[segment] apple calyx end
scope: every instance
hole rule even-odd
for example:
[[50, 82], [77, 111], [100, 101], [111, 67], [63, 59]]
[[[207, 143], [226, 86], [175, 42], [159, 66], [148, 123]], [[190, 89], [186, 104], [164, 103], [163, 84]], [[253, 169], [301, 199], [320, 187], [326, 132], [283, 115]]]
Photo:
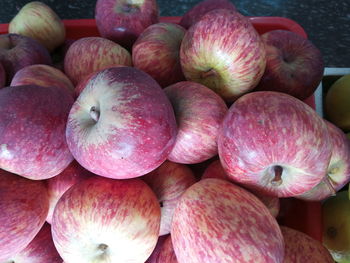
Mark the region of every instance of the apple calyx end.
[[98, 249], [104, 252], [105, 251], [106, 251], [108, 247], [109, 246], [103, 243], [101, 243], [100, 245], [99, 243]]
[[98, 108], [97, 110], [97, 107], [93, 106], [90, 109], [90, 115], [92, 119], [96, 122], [98, 122], [100, 116], [100, 112]]
[[273, 166], [274, 177], [273, 178], [271, 181], [271, 184], [274, 186], [279, 186], [283, 183], [282, 176], [283, 171], [283, 167], [279, 165], [274, 165], [276, 166]]
[[210, 77], [217, 76], [218, 74], [215, 69], [212, 68], [208, 70], [200, 73], [200, 78], [203, 79]]

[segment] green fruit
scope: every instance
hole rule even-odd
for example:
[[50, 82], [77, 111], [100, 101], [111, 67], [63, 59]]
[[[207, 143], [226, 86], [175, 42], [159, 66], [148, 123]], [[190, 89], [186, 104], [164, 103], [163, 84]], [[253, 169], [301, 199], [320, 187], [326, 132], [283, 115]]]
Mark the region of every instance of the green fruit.
[[336, 196], [331, 197], [324, 202], [322, 211], [323, 215], [323, 243], [328, 249], [332, 255], [334, 260], [340, 263], [350, 263], [350, 201], [348, 195], [348, 191], [341, 191], [336, 194]]

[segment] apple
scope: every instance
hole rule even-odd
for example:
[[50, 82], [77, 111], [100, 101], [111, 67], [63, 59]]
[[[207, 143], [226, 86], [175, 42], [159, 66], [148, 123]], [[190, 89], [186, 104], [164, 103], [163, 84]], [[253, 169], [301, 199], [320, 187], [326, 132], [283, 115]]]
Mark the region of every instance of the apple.
[[319, 241], [297, 230], [284, 226], [280, 226], [283, 236], [285, 244], [285, 255], [283, 263], [295, 263], [314, 262], [331, 263], [335, 263], [330, 253], [324, 245]]
[[243, 94], [252, 90], [258, 83], [264, 72], [266, 62], [265, 55], [265, 47], [259, 35], [248, 18], [235, 11], [223, 9], [217, 9], [209, 12], [202, 17], [198, 22], [188, 29], [183, 39], [180, 49], [180, 62], [186, 79], [192, 81], [200, 83], [212, 89], [228, 102], [233, 101]]
[[334, 260], [341, 263], [346, 263], [350, 262], [350, 201], [348, 195], [348, 191], [338, 191], [335, 196], [332, 196], [325, 200], [322, 205], [322, 215], [323, 235], [322, 240], [324, 245], [330, 252]]
[[224, 118], [218, 138], [218, 150], [221, 163], [230, 179], [263, 194], [279, 197], [291, 197], [299, 195], [315, 187], [324, 177], [327, 171], [331, 156], [332, 148], [327, 126], [321, 117], [310, 106], [298, 99], [285, 93], [270, 91], [260, 91], [246, 94], [235, 101]]
[[1, 62], [0, 63], [0, 88], [3, 88], [5, 86], [6, 82], [6, 73], [4, 68]]
[[330, 136], [332, 147], [332, 153], [330, 162], [328, 166], [328, 169], [323, 179], [320, 183], [310, 190], [298, 196], [299, 199], [307, 200], [312, 201], [320, 201], [325, 199], [335, 194], [347, 184], [349, 183], [350, 179], [350, 142], [347, 138], [344, 132], [337, 127], [333, 124], [326, 120], [325, 121], [327, 125]]
[[280, 228], [276, 220], [262, 202], [252, 194], [244, 189], [225, 180], [214, 178], [207, 178], [200, 181], [189, 187], [181, 197], [176, 207], [173, 218], [171, 232], [171, 239], [178, 262], [194, 263], [199, 262], [257, 262], [282, 262], [284, 254], [284, 242]]
[[[226, 180], [232, 182], [228, 175], [226, 173], [220, 162], [220, 160], [214, 160], [214, 161], [210, 163], [204, 171], [202, 176], [201, 179], [212, 178], [216, 178]], [[251, 189], [245, 189], [251, 192], [261, 200], [269, 210], [271, 214], [275, 217], [277, 217], [279, 213], [280, 209], [280, 201], [278, 197], [269, 196], [261, 194], [260, 193], [256, 191], [252, 191]]]
[[177, 258], [175, 254], [170, 234], [165, 240], [163, 244], [162, 248], [159, 254], [158, 259], [159, 260], [154, 263], [178, 263]]
[[200, 163], [217, 155], [217, 137], [221, 123], [227, 111], [227, 107], [223, 99], [213, 91], [206, 87], [198, 83], [189, 81], [182, 81], [174, 84], [165, 88], [164, 91], [171, 102], [174, 109], [178, 127], [178, 132], [175, 144], [167, 159], [178, 163], [189, 164]]
[[168, 86], [177, 82], [185, 80], [181, 67], [179, 54], [181, 42], [185, 33], [185, 29], [178, 25], [173, 23], [158, 23], [152, 25], [145, 29], [137, 39], [132, 48], [132, 58], [134, 67], [135, 67], [149, 74], [163, 87]]
[[63, 170], [60, 174], [54, 177], [49, 179], [46, 181], [47, 185], [49, 201], [49, 209], [46, 221], [51, 224], [52, 222], [52, 217], [54, 209], [58, 201], [63, 194], [73, 185], [94, 175], [94, 174], [90, 172], [85, 169], [75, 160], [73, 160], [68, 167]]
[[196, 178], [195, 178], [191, 169], [185, 165], [172, 162], [166, 160], [163, 164], [153, 171], [143, 176], [142, 179], [149, 185], [156, 195], [160, 204], [161, 208], [161, 217], [160, 230], [159, 235], [165, 235], [170, 233], [172, 217], [177, 203], [179, 199], [185, 190], [190, 186], [196, 182]]
[[5, 263], [16, 262], [20, 262], [41, 263], [45, 262], [56, 263], [61, 263], [63, 262], [56, 249], [53, 242], [51, 232], [51, 228], [49, 224], [45, 223], [38, 233], [30, 243], [22, 250], [17, 254], [8, 259]]
[[96, 176], [77, 183], [67, 190], [59, 200], [54, 211], [52, 223], [52, 234], [54, 243], [60, 255], [66, 263], [75, 262], [145, 262], [155, 248], [158, 238], [160, 222], [160, 209], [157, 198], [151, 189], [140, 179], [117, 180]]
[[325, 108], [326, 118], [334, 124], [341, 129], [346, 132], [350, 132], [350, 73], [341, 77], [331, 85], [327, 92], [325, 96]]
[[16, 34], [2, 34], [0, 37], [0, 61], [5, 70], [6, 74], [6, 83], [8, 84], [11, 82], [12, 78], [17, 71], [26, 66], [34, 64], [46, 64], [51, 65], [52, 61], [49, 53], [47, 49], [34, 39], [24, 36]]
[[49, 207], [47, 191], [45, 185], [42, 181], [36, 181], [27, 179], [0, 169], [0, 255], [0, 263], [15, 255], [25, 248], [34, 238], [44, 224]]
[[162, 249], [164, 242], [167, 238], [167, 237], [171, 235], [168, 234], [168, 235], [159, 236], [158, 239], [157, 243], [152, 253], [149, 257], [145, 262], [146, 263], [161, 263], [159, 262], [158, 261], [158, 257]]
[[33, 65], [30, 65], [23, 68], [16, 72], [9, 86], [33, 85], [44, 86], [42, 87], [55, 86], [64, 89], [68, 90], [68, 92], [74, 95], [74, 89], [75, 89], [73, 85], [67, 76], [61, 71], [51, 66], [42, 64], [37, 64]]
[[52, 51], [63, 43], [65, 39], [66, 33], [65, 27], [63, 23], [57, 14], [46, 4], [42, 2], [37, 1], [33, 1], [24, 5], [10, 22], [8, 29], [9, 33], [13, 33], [27, 36], [32, 38], [38, 41], [50, 51]]
[[0, 112], [0, 167], [3, 169], [30, 179], [37, 180], [46, 179], [55, 176], [64, 170], [73, 159], [65, 139], [65, 130], [67, 118], [71, 107], [73, 103], [73, 99], [70, 93], [66, 90], [56, 87], [44, 87], [33, 85], [25, 85], [23, 86], [7, 87], [0, 90], [0, 102], [2, 110]]
[[255, 90], [264, 90], [284, 92], [293, 96], [301, 100], [305, 100], [314, 93], [322, 79], [324, 70], [324, 64], [322, 55], [320, 51], [312, 42], [297, 34], [297, 33], [285, 30], [273, 30], [260, 35], [265, 45], [266, 53], [266, 66], [264, 74]]
[[89, 81], [73, 105], [69, 114], [66, 132], [67, 143], [74, 157], [82, 166], [95, 174], [116, 179], [125, 179], [144, 175], [155, 169], [166, 160], [175, 142], [177, 130], [175, 117], [171, 104], [160, 86], [147, 74], [135, 68], [129, 67], [114, 67], [100, 71]]
[[236, 9], [232, 2], [228, 0], [202, 0], [195, 5], [183, 15], [179, 23], [182, 26], [187, 29], [198, 21], [203, 15], [212, 10], [217, 9], [226, 9], [234, 11], [236, 11]]
[[64, 58], [64, 71], [69, 78], [70, 78], [74, 85], [78, 84], [82, 80], [91, 73], [99, 71], [107, 67], [111, 67], [115, 65], [120, 65], [131, 66], [132, 62], [131, 55], [126, 49], [110, 40], [99, 37], [86, 37], [78, 40], [71, 44]]
[[97, 0], [95, 8], [95, 17], [97, 28], [101, 36], [111, 40], [131, 50], [133, 44], [141, 33], [149, 26], [159, 22], [159, 12], [157, 2], [156, 0]]

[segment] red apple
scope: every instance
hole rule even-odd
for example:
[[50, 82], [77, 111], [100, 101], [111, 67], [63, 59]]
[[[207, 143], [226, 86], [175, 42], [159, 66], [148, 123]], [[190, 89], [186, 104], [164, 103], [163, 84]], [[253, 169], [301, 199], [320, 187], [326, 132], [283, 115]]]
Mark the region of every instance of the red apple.
[[150, 75], [163, 87], [185, 80], [181, 67], [179, 54], [181, 42], [185, 33], [185, 29], [178, 25], [173, 23], [158, 23], [150, 26], [144, 30], [132, 47], [132, 58], [134, 67], [144, 71]]
[[266, 62], [265, 55], [265, 47], [259, 35], [248, 18], [235, 11], [223, 9], [218, 9], [209, 12], [202, 17], [198, 22], [188, 29], [183, 39], [180, 50], [180, 62], [186, 79], [200, 83], [212, 89], [228, 102], [232, 101], [243, 94], [253, 89], [258, 83], [264, 72]]
[[158, 259], [159, 260], [154, 263], [178, 263], [174, 250], [172, 243], [171, 236], [168, 236], [165, 240], [163, 244], [162, 248], [159, 254]]
[[49, 53], [45, 47], [35, 40], [31, 38], [25, 36], [14, 34], [4, 34], [0, 36], [0, 61], [5, 69], [6, 75], [6, 80], [8, 85], [11, 82], [12, 78], [17, 71], [26, 66], [34, 64], [46, 64], [51, 65], [52, 61]]
[[280, 228], [276, 220], [261, 201], [251, 193], [231, 183], [221, 179], [209, 178], [200, 181], [188, 188], [179, 200], [173, 217], [171, 233], [172, 242], [178, 262], [194, 263], [199, 262], [241, 262], [239, 263], [250, 262], [262, 263], [271, 262], [282, 262], [284, 254], [284, 243]]
[[210, 89], [198, 83], [187, 81], [183, 81], [172, 85], [164, 89], [167, 96], [171, 102], [174, 109], [178, 127], [178, 132], [175, 144], [168, 157], [169, 160], [174, 162], [188, 164], [200, 163], [217, 155], [217, 137], [221, 123], [227, 111], [227, 107], [223, 99]]
[[190, 168], [183, 164], [174, 163], [169, 161], [165, 161], [162, 165], [150, 173], [142, 177], [142, 178], [151, 188], [155, 193], [157, 197], [161, 207], [161, 219], [160, 230], [159, 235], [165, 235], [170, 233], [172, 217], [173, 217], [174, 210], [179, 199], [185, 190], [197, 181], [193, 174]]
[[234, 11], [236, 11], [236, 9], [232, 2], [228, 0], [203, 0], [199, 2], [184, 14], [181, 19], [179, 24], [185, 28], [187, 29], [198, 21], [205, 14], [215, 9], [226, 9]]
[[66, 75], [61, 71], [49, 65], [37, 64], [33, 65], [27, 66], [16, 72], [11, 82], [10, 86], [33, 85], [44, 86], [42, 87], [55, 86], [64, 89], [68, 90], [74, 96], [74, 86]]
[[67, 125], [66, 136], [69, 148], [77, 161], [85, 168], [98, 175], [118, 179], [123, 179], [141, 176], [155, 169], [166, 160], [174, 144], [177, 130], [175, 117], [171, 104], [160, 86], [147, 74], [137, 69], [130, 67], [115, 67], [100, 71], [88, 83], [75, 102], [70, 112]]
[[14, 33], [27, 36], [32, 38], [38, 41], [50, 51], [53, 50], [64, 42], [66, 33], [64, 24], [57, 14], [46, 4], [42, 2], [37, 1], [33, 1], [24, 5], [10, 22], [8, 31], [10, 33]]
[[220, 161], [228, 175], [232, 180], [264, 194], [279, 197], [292, 197], [303, 193], [311, 189], [319, 183], [326, 173], [331, 155], [331, 144], [326, 124], [320, 116], [313, 109], [303, 102], [287, 94], [270, 91], [261, 91], [247, 94], [238, 99], [230, 108], [224, 120], [218, 139], [218, 145]]
[[350, 179], [350, 142], [343, 131], [329, 121], [323, 120], [326, 122], [330, 136], [332, 147], [332, 153], [330, 162], [328, 166], [328, 170], [320, 183], [310, 190], [298, 196], [299, 199], [314, 201], [320, 201], [325, 199], [335, 194], [347, 184], [349, 183]]
[[0, 63], [0, 88], [1, 88], [5, 87], [6, 83], [6, 73], [4, 68], [1, 62]]
[[0, 255], [0, 263], [15, 255], [25, 248], [34, 238], [44, 224], [49, 207], [47, 191], [43, 182], [30, 180], [2, 170], [0, 170]]
[[160, 208], [156, 197], [152, 190], [141, 179], [115, 180], [96, 176], [76, 184], [66, 191], [58, 202], [54, 211], [52, 225], [52, 234], [54, 243], [59, 253], [66, 263], [75, 262], [145, 262], [151, 254], [157, 243], [160, 223]]
[[46, 179], [55, 176], [64, 170], [73, 159], [65, 139], [65, 131], [66, 123], [69, 111], [73, 103], [73, 99], [70, 93], [66, 90], [56, 87], [44, 87], [33, 85], [27, 85], [23, 86], [7, 87], [0, 90], [0, 102], [1, 106], [0, 117], [0, 167], [3, 169], [30, 179]]
[[[214, 160], [213, 162], [209, 164], [203, 173], [201, 179], [212, 178], [216, 178], [231, 181], [231, 180], [225, 171], [220, 162], [220, 160]], [[253, 193], [256, 196], [262, 201], [269, 210], [271, 214], [275, 217], [277, 217], [279, 213], [280, 209], [280, 202], [278, 197], [268, 196], [258, 193], [260, 192], [253, 191], [250, 189], [246, 189]]]
[[156, 0], [99, 0], [96, 2], [95, 13], [95, 17], [98, 30], [101, 36], [114, 41], [130, 50], [139, 35], [149, 26], [159, 22], [159, 12]]
[[283, 263], [299, 263], [310, 262], [335, 263], [329, 251], [324, 247], [322, 243], [315, 239], [301, 232], [285, 226], [280, 226], [285, 243], [285, 257]]
[[49, 224], [45, 223], [39, 232], [31, 242], [22, 250], [17, 254], [8, 259], [6, 262], [14, 262], [12, 263], [19, 262], [42, 263], [46, 262], [55, 263], [61, 263], [63, 262], [56, 249], [53, 242], [51, 232], [51, 228]]
[[66, 169], [65, 169], [58, 175], [54, 177], [47, 180], [47, 185], [49, 200], [49, 209], [46, 221], [51, 224], [53, 212], [56, 205], [61, 196], [72, 186], [77, 183], [90, 177], [94, 175], [85, 169], [77, 163], [74, 159]]
[[284, 92], [302, 100], [307, 98], [312, 95], [317, 88], [323, 77], [324, 65], [322, 55], [320, 51], [312, 42], [293, 32], [285, 30], [274, 30], [264, 33], [261, 37], [265, 45], [266, 53], [266, 68], [263, 76], [256, 89], [257, 90], [264, 90]]
[[64, 59], [64, 71], [74, 84], [75, 85], [77, 84], [90, 74], [101, 70], [107, 67], [111, 67], [117, 65], [131, 66], [132, 62], [130, 53], [124, 48], [110, 40], [99, 37], [85, 37], [87, 38], [82, 38], [72, 43], [67, 52]]

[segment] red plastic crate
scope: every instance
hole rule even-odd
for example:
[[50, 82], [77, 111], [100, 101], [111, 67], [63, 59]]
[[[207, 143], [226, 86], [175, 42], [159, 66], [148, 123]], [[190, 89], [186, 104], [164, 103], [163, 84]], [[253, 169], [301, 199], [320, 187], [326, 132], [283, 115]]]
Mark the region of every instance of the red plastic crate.
[[[322, 240], [322, 220], [321, 202], [307, 202], [291, 198], [287, 198], [285, 199], [281, 199], [281, 210], [278, 219], [279, 223], [301, 231], [320, 241]], [[282, 17], [249, 17], [256, 30], [261, 34], [271, 30], [280, 29], [288, 30], [296, 33], [306, 38], [308, 38], [303, 28], [296, 22], [290, 19]], [[91, 36], [99, 36], [95, 21], [94, 19], [76, 19], [72, 20], [63, 20], [66, 27], [66, 39], [76, 39]], [[180, 21], [180, 17], [161, 17], [160, 22], [170, 22], [177, 23]], [[4, 34], [8, 33], [8, 24], [0, 24], [0, 34]], [[304, 101], [312, 107], [315, 108], [314, 95]]]

